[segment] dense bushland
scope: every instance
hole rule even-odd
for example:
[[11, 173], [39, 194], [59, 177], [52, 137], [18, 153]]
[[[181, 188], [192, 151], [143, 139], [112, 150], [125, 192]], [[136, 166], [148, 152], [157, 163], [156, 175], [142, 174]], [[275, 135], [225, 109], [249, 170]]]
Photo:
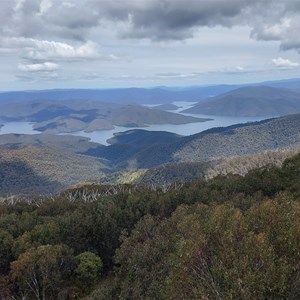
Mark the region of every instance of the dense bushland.
[[0, 299], [65, 299], [85, 297], [94, 299], [299, 299], [300, 292], [300, 154], [285, 161], [281, 168], [272, 166], [254, 170], [244, 176], [230, 174], [209, 180], [198, 180], [184, 184], [165, 185], [154, 189], [140, 185], [123, 185], [113, 186], [89, 185], [68, 190], [54, 197], [43, 198], [39, 197], [19, 200], [15, 198], [3, 199], [0, 208]]

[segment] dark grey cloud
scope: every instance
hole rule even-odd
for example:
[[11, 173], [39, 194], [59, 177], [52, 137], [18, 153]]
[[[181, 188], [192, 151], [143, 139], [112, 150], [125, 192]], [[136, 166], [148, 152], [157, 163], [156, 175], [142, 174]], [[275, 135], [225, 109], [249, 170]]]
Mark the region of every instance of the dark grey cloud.
[[104, 5], [104, 1], [92, 1], [88, 3], [99, 12], [99, 17], [105, 18], [116, 21], [127, 21], [130, 26], [121, 33], [124, 37], [139, 38], [148, 38], [154, 40], [180, 40], [188, 38], [192, 36], [195, 29], [200, 26], [207, 26], [211, 27], [219, 25], [229, 27], [233, 26], [237, 21], [242, 22], [241, 14], [257, 1], [255, 0], [251, 2], [244, 0], [201, 0], [191, 0], [187, 1], [179, 0], [148, 0], [132, 1], [107, 1]]
[[280, 42], [280, 48], [283, 50], [295, 49], [300, 51], [300, 41], [299, 37], [300, 27], [300, 1], [295, 0], [217, 0], [118, 0], [116, 1], [90, 1], [86, 2], [86, 7], [92, 9], [95, 17], [93, 26], [97, 26], [96, 21], [96, 15], [100, 24], [103, 19], [113, 22], [123, 22], [125, 28], [119, 31], [120, 36], [124, 38], [135, 38], [140, 39], [144, 38], [154, 40], [182, 40], [193, 37], [194, 33], [201, 27], [210, 27], [221, 26], [225, 27], [242, 26], [246, 25], [252, 28], [251, 37], [258, 40], [271, 41], [275, 40]]
[[2, 36], [35, 38], [50, 39], [56, 39], [85, 40], [88, 32], [92, 27], [99, 25], [99, 14], [87, 5], [87, 1], [75, 1], [71, 2], [67, 1], [51, 0], [5, 0], [0, 2], [0, 31]]
[[2, 37], [9, 34], [8, 31], [9, 27], [8, 25], [11, 21], [13, 17], [14, 13], [14, 8], [11, 1], [1, 1], [0, 4], [0, 37]]
[[111, 27], [112, 33], [116, 31], [115, 27], [117, 23], [117, 34], [124, 38], [131, 38], [157, 40], [182, 40], [192, 37], [200, 27], [213, 27], [218, 26], [229, 27], [245, 25], [252, 27], [251, 37], [260, 40], [277, 40], [281, 42], [281, 49], [285, 50], [292, 49], [300, 49], [298, 34], [300, 27], [300, 1], [294, 0], [182, 0], [83, 0], [79, 1], [71, 0], [64, 1], [58, 0], [16, 0], [14, 1], [1, 1], [0, 20], [2, 35], [9, 31], [9, 36], [17, 37], [40, 38], [51, 40], [64, 39], [83, 41], [89, 40], [89, 33], [92, 28], [101, 28], [104, 24]]
[[49, 30], [49, 34], [58, 36], [69, 39], [81, 40], [83, 41], [87, 39], [88, 33], [90, 29], [98, 26], [101, 19], [98, 12], [96, 11], [84, 1], [80, 2], [81, 3], [75, 2], [74, 3], [61, 1], [57, 2], [52, 1], [53, 5], [45, 12], [43, 17], [47, 24], [51, 24]]
[[39, 16], [40, 8], [40, 0], [16, 0], [14, 1], [10, 1], [13, 8], [13, 14], [9, 20], [5, 27], [10, 34], [8, 35], [15, 37], [31, 37], [35, 36], [40, 33], [44, 32], [44, 28], [45, 24], [44, 24]]

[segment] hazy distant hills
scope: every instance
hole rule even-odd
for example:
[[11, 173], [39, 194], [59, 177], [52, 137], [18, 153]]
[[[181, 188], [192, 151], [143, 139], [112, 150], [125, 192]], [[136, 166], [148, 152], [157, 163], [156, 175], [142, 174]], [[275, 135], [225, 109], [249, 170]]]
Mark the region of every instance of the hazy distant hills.
[[[26, 91], [14, 92], [0, 92], [0, 121], [17, 121], [34, 122], [33, 128], [41, 132], [54, 133], [68, 133], [80, 131], [92, 132], [91, 131], [112, 129], [116, 126], [131, 127], [146, 127], [152, 124], [184, 124], [205, 121], [209, 119], [197, 118], [167, 111], [179, 108], [171, 102], [180, 101], [198, 101], [198, 104], [184, 112], [194, 114], [201, 114], [225, 116], [280, 116], [300, 112], [300, 92], [297, 88], [300, 81], [296, 79], [283, 81], [267, 82], [268, 86], [264, 86], [260, 83], [245, 86], [235, 85], [219, 85], [203, 87], [171, 88], [162, 87], [156, 88], [137, 88], [94, 90], [90, 89]], [[143, 106], [143, 103], [158, 104], [157, 109]]]
[[47, 100], [55, 101], [70, 100], [93, 101], [110, 103], [129, 104], [160, 104], [171, 103], [177, 101], [189, 101], [196, 102], [211, 96], [219, 95], [241, 87], [250, 86], [264, 86], [287, 88], [296, 89], [300, 90], [300, 79], [290, 79], [288, 80], [271, 81], [249, 84], [229, 85], [225, 84], [204, 86], [178, 87], [165, 87], [143, 88], [127, 88], [105, 89], [63, 89], [41, 90], [14, 91], [0, 92], [0, 103], [7, 103], [40, 100], [46, 101]]
[[250, 117], [259, 116], [281, 116], [290, 114], [300, 112], [300, 91], [264, 86], [257, 86], [253, 87], [244, 87], [210, 98], [203, 102], [198, 103], [197, 105], [184, 111], [185, 113], [214, 115], [223, 116], [246, 116]]
[[113, 129], [114, 126], [135, 127], [146, 127], [151, 124], [183, 124], [195, 122], [201, 122], [209, 119], [191, 117], [151, 108], [139, 105], [131, 104], [122, 105], [113, 103], [105, 103], [93, 101], [67, 100], [60, 102], [46, 100], [44, 101], [27, 101], [15, 103], [0, 104], [0, 120], [9, 121], [19, 121], [34, 122], [34, 128], [39, 131], [50, 133], [64, 133], [80, 131], [89, 131]]
[[162, 110], [167, 111], [171, 111], [179, 109], [179, 107], [171, 103], [165, 103], [167, 104], [163, 104], [156, 106], [153, 107], [153, 108]]
[[236, 88], [236, 85], [215, 85], [217, 86], [200, 87], [178, 88], [156, 87], [158, 88], [130, 88], [108, 89], [68, 89], [27, 91], [5, 92], [0, 93], [0, 103], [29, 101], [38, 100], [57, 100], [61, 101], [70, 100], [91, 100], [99, 102], [127, 104], [156, 104], [171, 103], [175, 101], [198, 101], [212, 95], [216, 95]]
[[127, 105], [125, 106], [108, 106], [108, 108], [104, 110], [95, 108], [88, 111], [86, 110], [81, 110], [73, 111], [65, 115], [63, 114], [49, 120], [39, 122], [34, 124], [34, 128], [39, 131], [54, 133], [84, 131], [89, 132], [99, 130], [107, 130], [112, 129], [116, 126], [131, 127], [146, 127], [151, 124], [183, 124], [195, 122], [203, 122], [210, 119], [191, 117], [173, 113], [145, 107], [138, 105]]
[[286, 88], [298, 90], [300, 90], [300, 80], [299, 78], [295, 78], [293, 79], [280, 80], [274, 81], [266, 81], [259, 84], [257, 85], [272, 86], [270, 87]]

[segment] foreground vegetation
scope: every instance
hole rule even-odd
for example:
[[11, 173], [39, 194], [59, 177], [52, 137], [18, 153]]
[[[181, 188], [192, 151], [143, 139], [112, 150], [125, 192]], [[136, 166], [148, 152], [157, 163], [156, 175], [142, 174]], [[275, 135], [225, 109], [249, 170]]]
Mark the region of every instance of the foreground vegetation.
[[300, 154], [286, 160], [281, 168], [273, 166], [257, 169], [244, 176], [228, 174], [207, 181], [199, 180], [184, 184], [166, 185], [153, 189], [140, 185], [123, 185], [113, 186], [97, 185], [83, 186], [69, 190], [55, 197], [20, 200], [13, 197], [3, 200], [0, 209], [0, 299], [73, 299], [85, 297], [91, 299], [300, 299]]

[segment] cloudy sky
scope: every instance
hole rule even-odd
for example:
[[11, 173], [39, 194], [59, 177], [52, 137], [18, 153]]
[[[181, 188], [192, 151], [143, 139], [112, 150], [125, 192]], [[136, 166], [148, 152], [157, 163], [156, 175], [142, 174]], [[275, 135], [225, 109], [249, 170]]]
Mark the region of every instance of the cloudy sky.
[[0, 0], [0, 90], [12, 90], [73, 87], [94, 88], [142, 86], [177, 86], [200, 85], [219, 83], [237, 83], [300, 77], [300, 0], [294, 0], [113, 0], [66, 0]]

